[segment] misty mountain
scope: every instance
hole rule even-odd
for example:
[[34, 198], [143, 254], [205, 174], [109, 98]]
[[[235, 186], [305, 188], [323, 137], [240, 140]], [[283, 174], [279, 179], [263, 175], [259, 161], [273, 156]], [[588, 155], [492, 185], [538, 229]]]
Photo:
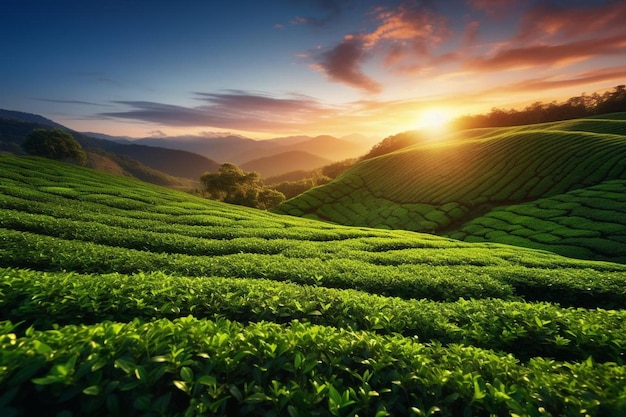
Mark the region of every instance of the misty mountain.
[[124, 155], [133, 159], [145, 165], [170, 175], [189, 179], [198, 180], [203, 173], [207, 172], [215, 172], [220, 168], [217, 162], [195, 153], [185, 151], [151, 146], [132, 144], [124, 144], [113, 142], [106, 140], [98, 140], [102, 148], [118, 155]]
[[302, 151], [288, 151], [286, 152], [277, 154], [247, 162], [239, 166], [245, 171], [256, 171], [264, 178], [280, 175], [286, 173], [300, 170], [311, 171], [322, 167], [331, 163], [333, 161]]
[[356, 135], [350, 136], [351, 140], [346, 140], [327, 135], [313, 137], [307, 136], [294, 136], [282, 137], [266, 140], [256, 140], [234, 135], [219, 137], [185, 136], [177, 136], [161, 138], [144, 138], [135, 140], [134, 143], [193, 152], [222, 163], [231, 162], [241, 166], [248, 162], [288, 152], [299, 151], [308, 153], [332, 162], [361, 156], [369, 151], [372, 145], [372, 140], [357, 141], [363, 136]]
[[[161, 147], [171, 149], [176, 149], [196, 153], [210, 159], [221, 162], [231, 162], [239, 165], [253, 158], [258, 158], [259, 154], [254, 152], [263, 152], [268, 149], [278, 148], [281, 145], [277, 145], [263, 141], [259, 141], [234, 135], [222, 137], [180, 136], [161, 138], [144, 138], [133, 141], [137, 144]], [[239, 155], [243, 152], [250, 152], [251, 157], [242, 159]]]

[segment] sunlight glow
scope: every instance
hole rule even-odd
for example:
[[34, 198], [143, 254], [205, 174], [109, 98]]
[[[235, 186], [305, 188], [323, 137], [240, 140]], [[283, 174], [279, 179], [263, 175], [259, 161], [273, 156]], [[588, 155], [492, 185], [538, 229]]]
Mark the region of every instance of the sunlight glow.
[[417, 124], [417, 129], [432, 130], [430, 131], [439, 130], [444, 130], [452, 118], [452, 114], [448, 111], [444, 109], [440, 108], [432, 108], [421, 111], [419, 117]]

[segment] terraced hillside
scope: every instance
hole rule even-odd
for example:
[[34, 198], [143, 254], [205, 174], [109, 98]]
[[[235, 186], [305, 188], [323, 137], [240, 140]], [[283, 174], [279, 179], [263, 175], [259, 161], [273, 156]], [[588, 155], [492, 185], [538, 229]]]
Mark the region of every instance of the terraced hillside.
[[494, 244], [468, 243], [419, 233], [346, 227], [227, 205], [129, 179], [43, 159], [0, 156], [0, 326], [0, 415], [332, 415], [341, 416], [430, 415], [620, 415], [626, 412], [626, 311], [626, 266], [614, 263], [573, 260], [544, 252]]
[[[314, 189], [282, 204], [275, 212], [331, 221], [339, 224], [440, 233], [466, 240], [497, 241], [552, 250], [568, 255], [592, 259], [624, 260], [626, 227], [623, 221], [616, 221], [624, 209], [623, 194], [626, 177], [626, 113], [592, 118], [508, 128], [478, 129], [452, 133], [438, 142], [417, 145], [362, 162], [331, 183]], [[502, 220], [503, 212], [521, 203], [528, 203], [520, 208], [526, 218], [526, 227], [538, 233], [520, 231], [516, 235], [511, 229], [520, 229], [493, 221], [494, 216]], [[585, 222], [574, 226], [565, 217], [583, 217]], [[527, 210], [538, 198], [541, 210]], [[478, 227], [487, 221], [489, 227]], [[591, 228], [581, 231], [583, 224]]]

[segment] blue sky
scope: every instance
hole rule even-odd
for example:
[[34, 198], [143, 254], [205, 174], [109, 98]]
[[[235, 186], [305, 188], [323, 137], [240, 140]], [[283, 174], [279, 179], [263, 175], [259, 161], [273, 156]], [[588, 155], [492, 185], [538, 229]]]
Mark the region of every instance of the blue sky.
[[436, 109], [451, 116], [488, 110], [493, 107], [519, 107], [535, 101], [551, 101], [622, 85], [626, 76], [626, 2], [619, 1], [453, 0], [449, 1], [375, 0], [157, 1], [121, 0], [100, 1], [86, 0], [5, 0], [0, 6], [0, 53], [4, 60], [0, 68], [0, 108], [38, 113], [78, 130], [133, 136], [210, 132], [233, 132], [260, 138], [291, 134], [360, 134], [384, 136], [420, 126], [420, 115]]

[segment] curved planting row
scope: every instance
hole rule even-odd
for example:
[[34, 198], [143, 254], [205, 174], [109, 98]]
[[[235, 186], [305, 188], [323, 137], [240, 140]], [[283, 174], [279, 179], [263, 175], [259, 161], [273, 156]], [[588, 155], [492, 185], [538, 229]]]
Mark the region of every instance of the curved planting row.
[[495, 208], [485, 215], [469, 221], [447, 236], [471, 242], [495, 242], [547, 250], [564, 255], [577, 258], [603, 260], [626, 263], [626, 180], [612, 180], [593, 187], [576, 190], [549, 198], [539, 199], [529, 203]]
[[454, 133], [441, 143], [418, 145], [360, 163], [333, 182], [313, 189], [280, 205], [275, 212], [325, 220], [341, 224], [430, 232], [451, 231], [468, 219], [479, 216], [493, 207], [549, 197], [601, 183], [608, 180], [626, 178], [626, 119], [626, 115], [621, 114], [622, 119], [585, 119], [520, 127], [485, 129]]
[[523, 361], [539, 355], [561, 360], [583, 360], [592, 355], [597, 361], [623, 361], [626, 347], [626, 311], [595, 310], [563, 308], [547, 303], [529, 303], [491, 299], [467, 300], [445, 303], [428, 300], [411, 300], [373, 295], [353, 290], [339, 290], [261, 280], [222, 278], [194, 278], [174, 277], [161, 273], [126, 275], [119, 274], [87, 275], [72, 273], [43, 273], [25, 270], [0, 269], [0, 292], [7, 294], [0, 301], [0, 311], [4, 319], [22, 322], [21, 327], [51, 328], [55, 324], [89, 324], [107, 320], [130, 322], [135, 318], [143, 319], [184, 317], [191, 314], [199, 318], [221, 317], [246, 322], [272, 321], [283, 323], [297, 320], [341, 328], [418, 337], [421, 342], [436, 341], [443, 344], [460, 343], [510, 353]]
[[443, 347], [439, 344], [425, 345], [406, 338], [343, 330], [294, 322], [287, 327], [271, 323], [243, 325], [225, 320], [211, 321], [188, 317], [172, 321], [165, 319], [144, 323], [138, 320], [125, 324], [106, 321], [95, 325], [66, 326], [50, 331], [27, 331], [24, 336], [16, 337], [11, 322], [0, 322], [1, 374], [0, 383], [3, 415], [79, 414], [92, 415], [246, 415], [254, 416], [283, 415], [299, 416], [322, 415], [448, 415], [621, 415], [626, 411], [624, 389], [626, 368], [613, 363], [597, 364], [591, 358], [581, 363], [559, 362], [538, 358], [522, 365], [512, 357], [473, 347], [454, 345]]
[[[626, 264], [574, 260], [544, 252], [488, 243], [478, 244], [410, 232], [346, 227], [218, 203], [127, 179], [48, 160], [0, 156], [0, 318], [0, 383], [0, 415], [346, 415], [528, 415], [618, 415], [624, 411], [624, 307], [626, 303]], [[410, 209], [436, 219], [424, 204]], [[460, 207], [450, 205], [440, 211], [447, 214]]]

